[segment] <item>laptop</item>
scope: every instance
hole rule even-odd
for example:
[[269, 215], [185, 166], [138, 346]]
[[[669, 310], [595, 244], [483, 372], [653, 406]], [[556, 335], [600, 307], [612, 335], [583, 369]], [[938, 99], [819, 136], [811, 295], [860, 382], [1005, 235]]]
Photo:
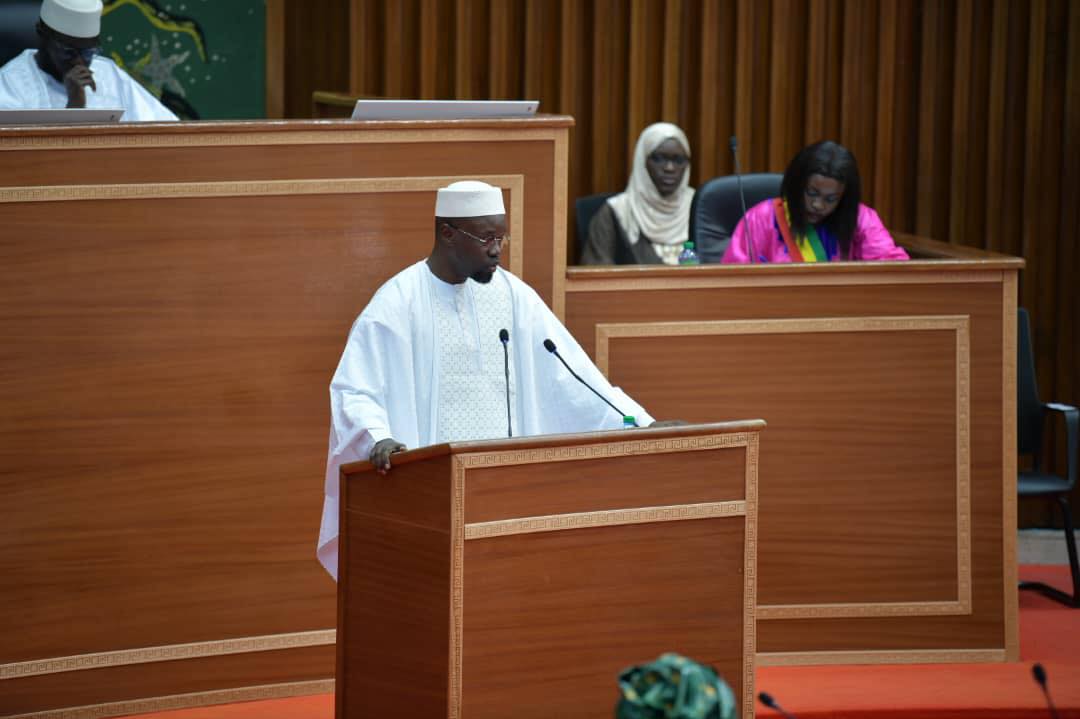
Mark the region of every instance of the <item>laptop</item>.
[[69, 125], [114, 123], [119, 121], [124, 111], [120, 109], [102, 108], [70, 108], [53, 109], [0, 109], [0, 126], [27, 125]]
[[378, 100], [362, 99], [357, 101], [352, 114], [353, 120], [427, 120], [509, 118], [532, 116], [537, 112], [539, 100], [507, 101], [498, 100], [490, 101], [450, 100]]

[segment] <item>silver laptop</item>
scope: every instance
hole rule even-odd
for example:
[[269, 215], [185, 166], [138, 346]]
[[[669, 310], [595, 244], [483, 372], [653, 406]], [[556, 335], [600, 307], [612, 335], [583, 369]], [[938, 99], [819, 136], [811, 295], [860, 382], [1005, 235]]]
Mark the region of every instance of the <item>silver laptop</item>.
[[361, 99], [356, 102], [352, 116], [353, 120], [430, 120], [522, 117], [535, 115], [539, 105], [538, 100], [506, 101], [430, 100], [377, 100]]
[[114, 123], [119, 121], [124, 111], [120, 109], [84, 108], [63, 108], [59, 109], [0, 109], [0, 126], [25, 125], [69, 125]]

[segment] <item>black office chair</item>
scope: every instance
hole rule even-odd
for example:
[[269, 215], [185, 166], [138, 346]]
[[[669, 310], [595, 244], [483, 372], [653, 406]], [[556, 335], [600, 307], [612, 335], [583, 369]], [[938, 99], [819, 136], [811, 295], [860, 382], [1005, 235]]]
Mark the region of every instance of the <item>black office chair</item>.
[[[703, 263], [719, 263], [731, 240], [731, 236], [743, 214], [737, 176], [731, 175], [711, 179], [698, 188], [692, 201], [690, 215], [689, 234]], [[779, 196], [782, 174], [758, 173], [742, 175], [742, 183], [747, 209], [763, 200]]]
[[589, 225], [594, 215], [602, 206], [607, 199], [617, 193], [607, 192], [582, 197], [575, 200], [575, 220], [577, 247], [575, 260], [579, 259], [587, 238]]
[[26, 49], [38, 47], [39, 43], [36, 26], [40, 14], [41, 0], [0, 0], [0, 66], [5, 64]]
[[[1040, 582], [1020, 582], [1020, 589], [1033, 590], [1073, 608], [1080, 608], [1080, 573], [1071, 511], [1068, 496], [1077, 483], [1078, 426], [1080, 422], [1080, 412], [1076, 407], [1055, 403], [1044, 403], [1040, 401], [1037, 388], [1029, 318], [1025, 309], [1020, 308], [1018, 314], [1018, 384], [1017, 420], [1018, 454], [1032, 456], [1032, 470], [1019, 472], [1017, 485], [1019, 497], [1042, 497], [1056, 500], [1062, 512], [1073, 587], [1072, 595]], [[1044, 422], [1047, 412], [1061, 412], [1065, 421], [1067, 463], [1065, 476], [1042, 472], [1041, 459]]]

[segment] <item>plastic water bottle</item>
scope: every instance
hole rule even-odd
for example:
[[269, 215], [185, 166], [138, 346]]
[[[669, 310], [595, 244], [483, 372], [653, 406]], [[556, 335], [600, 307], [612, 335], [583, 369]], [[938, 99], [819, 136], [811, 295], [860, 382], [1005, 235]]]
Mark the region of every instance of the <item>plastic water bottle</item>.
[[627, 416], [629, 415], [623, 417], [623, 429], [632, 429], [636, 427], [636, 420], [634, 416]]
[[678, 258], [678, 265], [699, 265], [700, 261], [699, 257], [695, 250], [695, 243], [692, 241], [687, 241], [683, 243], [683, 249]]

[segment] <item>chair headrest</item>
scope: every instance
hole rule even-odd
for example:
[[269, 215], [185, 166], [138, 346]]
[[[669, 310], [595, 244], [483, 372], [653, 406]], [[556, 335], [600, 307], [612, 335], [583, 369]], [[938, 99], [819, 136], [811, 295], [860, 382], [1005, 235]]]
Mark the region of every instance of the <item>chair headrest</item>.
[[[711, 179], [698, 188], [691, 207], [690, 235], [703, 262], [719, 262], [743, 213], [743, 205], [739, 190], [739, 176], [729, 175]], [[747, 209], [762, 201], [779, 195], [782, 175], [775, 173], [742, 174], [742, 187]]]
[[5, 64], [26, 49], [38, 48], [39, 42], [36, 27], [40, 14], [41, 4], [40, 0], [16, 0], [0, 2], [0, 66]]

